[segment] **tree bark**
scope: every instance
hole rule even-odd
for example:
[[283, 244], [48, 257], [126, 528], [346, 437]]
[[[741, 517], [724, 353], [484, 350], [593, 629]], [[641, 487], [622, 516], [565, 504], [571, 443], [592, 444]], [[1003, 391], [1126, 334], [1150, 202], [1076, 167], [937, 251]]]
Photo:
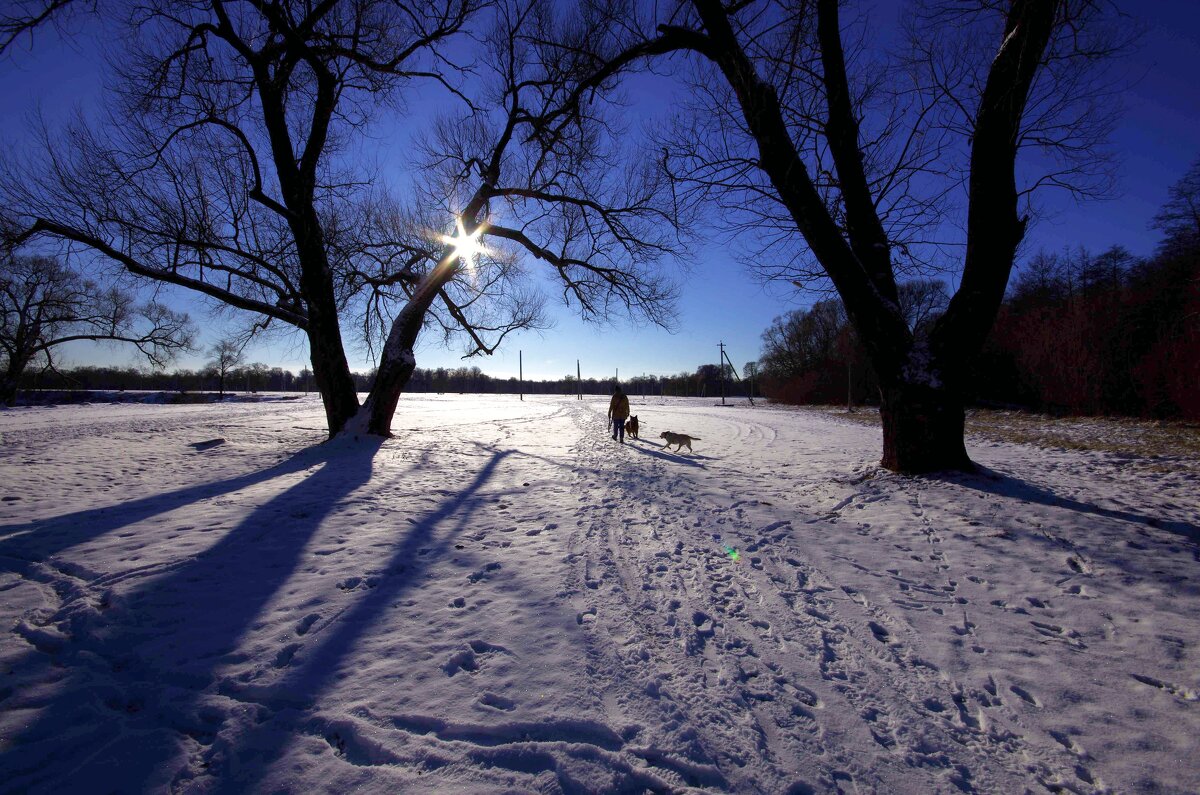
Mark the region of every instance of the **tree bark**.
[[[343, 349], [339, 325], [330, 289], [330, 308], [324, 312], [313, 313], [313, 302], [309, 301], [310, 311], [308, 334], [311, 367], [317, 388], [321, 395], [326, 415], [328, 431], [330, 438], [338, 434], [356, 414], [359, 408], [356, 390]], [[314, 314], [320, 315], [320, 319], [314, 319]]]
[[308, 337], [313, 375], [325, 409], [329, 438], [336, 436], [356, 414], [359, 408], [356, 389], [343, 346], [338, 309], [323, 231], [313, 205], [311, 184], [285, 194], [288, 205], [297, 208], [289, 222], [296, 245], [301, 270], [299, 282], [300, 292], [307, 309], [307, 324], [305, 328]]
[[418, 286], [400, 314], [394, 320], [382, 352], [374, 383], [366, 401], [359, 412], [356, 426], [365, 423], [366, 433], [387, 437], [391, 437], [391, 425], [399, 398], [411, 377], [416, 365], [414, 350], [417, 339], [423, 327], [426, 313], [440, 291], [457, 273], [457, 256], [447, 251], [439, 263]]
[[[686, 45], [714, 61], [735, 91], [749, 132], [759, 148], [759, 167], [767, 174], [811, 250], [833, 282], [881, 380], [881, 414], [884, 432], [883, 467], [904, 473], [974, 468], [965, 451], [963, 394], [958, 384], [981, 349], [1000, 305], [1025, 223], [1019, 216], [1015, 172], [1018, 136], [1029, 93], [1054, 26], [1058, 4], [1049, 0], [1013, 0], [1007, 16], [1004, 39], [991, 66], [979, 106], [972, 142], [966, 258], [961, 286], [931, 335], [929, 350], [922, 351], [900, 313], [887, 243], [866, 178], [855, 109], [851, 104], [836, 0], [818, 0], [816, 8], [828, 113], [825, 130], [845, 201], [848, 226], [843, 236], [794, 146], [774, 86], [761, 79], [733, 30], [728, 9], [715, 0], [692, 0], [706, 33], [688, 32]], [[915, 356], [931, 360], [943, 378], [927, 377]], [[664, 26], [664, 38], [675, 29]]]
[[393, 353], [382, 357], [371, 391], [361, 410], [366, 416], [368, 433], [379, 436], [390, 437], [392, 420], [400, 397], [415, 370], [416, 361], [413, 349], [422, 324], [423, 313], [419, 316], [406, 318], [406, 322], [394, 326], [385, 349], [394, 346]]
[[0, 374], [0, 405], [11, 406], [14, 404], [17, 391], [17, 380], [7, 374]]
[[21, 376], [31, 359], [25, 355], [19, 348], [17, 354], [10, 360], [6, 369], [0, 373], [0, 405], [10, 406], [14, 404], [18, 389], [18, 383]]
[[963, 400], [955, 391], [944, 387], [933, 387], [926, 384], [899, 383], [881, 387], [880, 413], [883, 431], [883, 456], [880, 465], [890, 470], [907, 473], [923, 473], [949, 470], [974, 471], [974, 466], [965, 450], [964, 435], [965, 412]]

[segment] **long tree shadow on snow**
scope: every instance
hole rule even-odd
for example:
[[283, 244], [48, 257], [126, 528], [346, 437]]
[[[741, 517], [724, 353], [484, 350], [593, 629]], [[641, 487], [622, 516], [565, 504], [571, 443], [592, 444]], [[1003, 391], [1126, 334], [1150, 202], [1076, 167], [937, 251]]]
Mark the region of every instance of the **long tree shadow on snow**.
[[[479, 508], [489, 502], [481, 493], [502, 462], [517, 451], [488, 449], [492, 455], [470, 482], [409, 526], [403, 536], [397, 539], [392, 553], [381, 568], [385, 573], [377, 585], [364, 593], [352, 607], [337, 616], [337, 622], [324, 630], [296, 655], [284, 677], [265, 688], [253, 688], [253, 698], [273, 712], [313, 708], [337, 678], [343, 666], [365, 634], [378, 626], [377, 620], [397, 602], [398, 597], [411, 588], [418, 587], [427, 567], [451, 548], [453, 543], [469, 525]], [[282, 744], [289, 740], [289, 724], [293, 719], [285, 713], [283, 727], [272, 725], [270, 719], [237, 740], [237, 748], [254, 748], [268, 759], [279, 752]], [[323, 736], [337, 751], [353, 761], [360, 762], [377, 755], [379, 749], [369, 742], [362, 747], [354, 736], [344, 736], [332, 727], [324, 727]], [[255, 789], [270, 767], [265, 762], [238, 775], [215, 782], [217, 792], [241, 792]]]
[[165, 513], [181, 509], [204, 500], [218, 497], [320, 464], [328, 454], [327, 444], [304, 449], [272, 467], [220, 480], [203, 483], [103, 507], [88, 509], [18, 524], [0, 525], [0, 571], [25, 572], [30, 564], [45, 560], [58, 552], [101, 537], [109, 533]]
[[1063, 508], [1080, 513], [1142, 525], [1164, 530], [1181, 536], [1194, 543], [1200, 544], [1200, 525], [1182, 521], [1171, 521], [1126, 510], [1105, 508], [1095, 504], [1060, 495], [1044, 487], [1038, 486], [1009, 474], [978, 465], [975, 473], [943, 473], [932, 477], [969, 488], [1004, 497], [1056, 508]]
[[[1052, 552], [1064, 553], [1066, 566], [1082, 575], [1091, 574], [1090, 566], [1075, 553], [1083, 552], [1104, 569], [1115, 570], [1138, 581], [1155, 582], [1177, 594], [1200, 595], [1200, 586], [1187, 576], [1166, 572], [1156, 553], [1143, 551], [1152, 548], [1136, 540], [1149, 533], [1137, 527], [1155, 528], [1187, 539], [1193, 559], [1200, 562], [1200, 526], [1184, 521], [1171, 521], [1126, 510], [1108, 508], [1057, 494], [1049, 489], [992, 469], [980, 467], [975, 474], [942, 474], [935, 479], [1011, 500], [1065, 510], [1121, 523], [1109, 531], [1091, 532], [1075, 539], [1058, 537], [1048, 532], [1031, 532], [1008, 523], [1006, 531], [1021, 535]], [[1169, 544], [1177, 552], [1184, 545]], [[1113, 581], [1109, 587], [1117, 587]]]
[[[165, 791], [175, 784], [169, 776], [188, 767], [180, 739], [185, 733], [203, 739], [213, 720], [199, 702], [200, 694], [214, 682], [220, 667], [239, 662], [239, 642], [297, 568], [302, 553], [326, 516], [345, 498], [369, 480], [380, 439], [309, 449], [277, 467], [136, 502], [130, 511], [82, 512], [58, 520], [91, 518], [101, 522], [103, 533], [201, 498], [321, 464], [320, 469], [259, 506], [209, 548], [164, 570], [165, 574], [121, 596], [106, 595], [97, 580], [61, 591], [62, 607], [44, 625], [61, 633], [26, 626], [25, 636], [38, 650], [11, 664], [6, 690], [0, 692], [0, 706], [6, 711], [36, 710], [35, 717], [8, 735], [0, 760], [6, 791]], [[70, 541], [95, 537], [94, 528], [82, 528]]]
[[[319, 713], [321, 698], [346, 673], [346, 665], [366, 633], [379, 629], [381, 618], [398, 604], [399, 597], [406, 591], [419, 586], [429, 565], [449, 550], [481, 508], [503, 492], [481, 493], [505, 459], [519, 452], [477, 445], [492, 455], [470, 483], [416, 521], [398, 541], [383, 569], [387, 575], [330, 625], [291, 661], [287, 674], [272, 685], [252, 691], [254, 699], [280, 718], [278, 724], [269, 717], [234, 741], [234, 748], [263, 755], [263, 763], [213, 782], [213, 792], [230, 793], [258, 790], [271, 769], [270, 762], [294, 736], [299, 712], [318, 712], [303, 722], [301, 731], [319, 734], [341, 756], [354, 765], [407, 763], [403, 756], [393, 759], [376, 737], [361, 737], [351, 721], [325, 719]], [[527, 746], [529, 742], [552, 741], [580, 746], [583, 758], [590, 758], [592, 746], [614, 753], [625, 745], [620, 735], [606, 726], [572, 718], [547, 720], [537, 726], [522, 724], [519, 747], [508, 751], [495, 731], [483, 730], [476, 734], [471, 728], [433, 717], [412, 718], [410, 724], [395, 718], [397, 729], [432, 735], [448, 741], [479, 745], [486, 755], [487, 766], [529, 774], [553, 773], [564, 791], [578, 791], [580, 787], [551, 753]], [[728, 786], [721, 774], [711, 774], [706, 783], [722, 789]], [[625, 771], [633, 782], [640, 781], [640, 771], [631, 765]], [[656, 782], [652, 777], [644, 779], [647, 789]], [[535, 459], [555, 463], [532, 454]]]

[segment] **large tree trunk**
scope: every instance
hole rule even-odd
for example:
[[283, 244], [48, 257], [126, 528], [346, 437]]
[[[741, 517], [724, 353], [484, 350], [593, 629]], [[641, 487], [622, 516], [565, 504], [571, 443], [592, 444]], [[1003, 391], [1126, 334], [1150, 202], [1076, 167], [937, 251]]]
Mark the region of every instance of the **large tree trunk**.
[[340, 331], [334, 315], [334, 323], [313, 324], [310, 314], [310, 324], [308, 330], [311, 368], [316, 386], [321, 395], [326, 415], [328, 431], [331, 438], [340, 432], [355, 415], [359, 408], [356, 390], [342, 346]]
[[332, 278], [318, 222], [314, 215], [306, 225], [296, 221], [292, 224], [302, 265], [300, 287], [307, 309], [307, 332], [313, 376], [323, 401], [330, 438], [337, 435], [356, 414], [359, 408], [355, 385], [344, 351]]
[[0, 373], [0, 405], [10, 406], [14, 404], [18, 389], [18, 382], [30, 359], [20, 354], [14, 358], [10, 360], [6, 369]]
[[326, 72], [318, 74], [310, 130], [298, 161], [286, 106], [286, 95], [263, 59], [252, 62], [262, 107], [263, 120], [267, 130], [284, 203], [290, 211], [288, 220], [300, 266], [299, 290], [307, 311], [306, 326], [314, 381], [322, 396], [330, 438], [341, 432], [359, 409], [357, 394], [342, 342], [334, 284], [322, 224], [315, 203], [317, 164], [322, 154], [337, 98], [337, 90], [333, 76]]
[[11, 406], [15, 401], [17, 390], [17, 379], [5, 373], [0, 375], [0, 405]]
[[382, 436], [391, 436], [391, 425], [399, 398], [415, 370], [415, 344], [423, 326], [425, 315], [439, 291], [456, 273], [455, 257], [447, 256], [424, 279], [399, 315], [394, 320], [382, 352], [374, 383], [352, 429], [357, 430], [364, 425], [367, 433]]
[[948, 470], [972, 471], [974, 467], [967, 454], [964, 441], [965, 412], [962, 399], [949, 388], [910, 383], [882, 386], [880, 411], [883, 431], [883, 454], [881, 465], [890, 470], [907, 473], [921, 473]]
[[368, 433], [381, 436], [391, 436], [391, 425], [398, 402], [414, 371], [416, 362], [411, 343], [407, 345], [401, 343], [399, 353], [382, 359], [371, 391], [361, 411], [366, 413]]
[[[459, 272], [460, 260], [453, 246], [446, 246], [438, 263], [419, 283], [404, 308], [394, 320], [381, 354], [379, 366], [368, 398], [347, 430], [358, 432], [363, 430], [374, 435], [390, 437], [392, 422], [399, 398], [414, 372], [416, 363], [414, 349], [428, 311], [440, 292]], [[460, 215], [467, 233], [473, 233], [479, 225], [478, 217], [485, 199], [485, 193], [481, 187]]]

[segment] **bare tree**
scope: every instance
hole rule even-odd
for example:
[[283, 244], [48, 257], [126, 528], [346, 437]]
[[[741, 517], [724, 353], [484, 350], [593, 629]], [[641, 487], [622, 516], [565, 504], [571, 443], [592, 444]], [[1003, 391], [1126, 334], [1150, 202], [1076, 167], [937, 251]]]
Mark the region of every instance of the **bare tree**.
[[82, 341], [116, 342], [132, 345], [154, 364], [161, 366], [169, 362], [177, 352], [190, 349], [195, 330], [186, 314], [179, 314], [156, 302], [139, 304], [131, 293], [114, 285], [106, 287], [86, 278], [51, 257], [17, 255], [7, 252], [0, 256], [0, 403], [10, 404], [15, 397], [20, 376], [32, 363], [53, 368], [55, 348], [68, 343]]
[[4, 53], [24, 37], [31, 41], [39, 28], [49, 25], [58, 28], [60, 32], [66, 32], [69, 24], [96, 10], [99, 0], [13, 0], [5, 5], [4, 13], [0, 13], [0, 54]]
[[1165, 246], [1173, 246], [1178, 248], [1195, 247], [1200, 241], [1200, 160], [1196, 160], [1181, 179], [1169, 189], [1168, 199], [1153, 220], [1153, 227], [1161, 230], [1166, 234]]
[[[579, 85], [566, 111], [587, 107], [596, 89], [635, 65], [685, 55], [719, 101], [716, 137], [705, 123], [692, 123], [690, 145], [669, 159], [686, 165], [672, 171], [704, 197], [749, 207], [740, 222], [791, 250], [779, 275], [808, 278], [814, 264], [835, 288], [879, 378], [884, 437], [882, 465], [906, 472], [972, 468], [963, 442], [965, 380], [997, 313], [1016, 252], [1028, 225], [1028, 192], [1047, 185], [1062, 185], [1084, 196], [1103, 189], [1105, 173], [1095, 152], [1113, 118], [1088, 67], [1110, 55], [1116, 46], [1102, 0], [989, 0], [927, 3], [913, 26], [916, 44], [895, 70], [872, 58], [843, 19], [840, 0], [784, 4], [752, 0], [729, 5], [712, 0], [691, 0], [662, 13], [622, 14], [610, 3], [612, 23], [592, 37], [593, 73]], [[927, 335], [916, 334], [904, 318], [896, 276], [923, 258], [913, 252], [938, 230], [941, 199], [965, 188], [964, 238], [957, 247], [960, 287]], [[1018, 175], [1018, 153], [1036, 148], [1057, 156], [1040, 176]], [[542, 120], [551, 131], [571, 124], [572, 114], [567, 112]], [[912, 75], [908, 89], [891, 86], [889, 75]]]
[[223, 399], [226, 380], [231, 373], [245, 360], [243, 341], [233, 338], [224, 338], [215, 343], [209, 350], [209, 354], [213, 358], [205, 365], [207, 369], [218, 377], [219, 394]]
[[[423, 194], [434, 198], [433, 207], [459, 219], [458, 234], [439, 251], [440, 259], [415, 284], [404, 278], [396, 282], [409, 298], [390, 324], [376, 378], [363, 410], [361, 425], [373, 433], [386, 433], [401, 391], [415, 367], [414, 346], [421, 329], [430, 317], [447, 326], [435, 309], [439, 304], [470, 340], [470, 353], [487, 352], [511, 329], [537, 323], [536, 303], [521, 292], [498, 291], [499, 295], [513, 297], [502, 316], [506, 323], [491, 327], [471, 318], [473, 283], [482, 278], [511, 285], [511, 266], [521, 254], [548, 263], [561, 286], [566, 304], [574, 304], [585, 318], [606, 319], [619, 310], [664, 326], [671, 324], [674, 287], [655, 266], [680, 248], [681, 219], [654, 169], [622, 166], [617, 137], [602, 117], [577, 115], [569, 130], [547, 135], [533, 124], [568, 99], [583, 66], [562, 43], [581, 45], [591, 29], [585, 21], [559, 19], [552, 3], [535, 0], [499, 3], [496, 24], [488, 38], [477, 100], [466, 116], [441, 121], [425, 143], [427, 181]], [[466, 292], [452, 293], [452, 287], [466, 283]]]
[[950, 299], [945, 283], [939, 280], [921, 278], [901, 282], [898, 286], [898, 301], [907, 326], [918, 337], [927, 336], [932, 330], [936, 322], [946, 310]]
[[[481, 5], [475, 0], [425, 0], [403, 5], [383, 1], [228, 5], [220, 0], [154, 1], [117, 9], [105, 3], [103, 13], [128, 19], [128, 50], [120, 55], [120, 88], [109, 124], [97, 131], [78, 124], [64, 136], [45, 134], [45, 160], [38, 169], [10, 172], [4, 183], [9, 206], [30, 223], [17, 240], [46, 236], [88, 246], [138, 276], [186, 287], [230, 306], [257, 314], [263, 323], [286, 323], [307, 335], [314, 379], [323, 398], [330, 434], [339, 431], [359, 408], [343, 345], [339, 314], [348, 299], [329, 238], [329, 227], [352, 213], [357, 187], [367, 178], [338, 159], [348, 140], [371, 118], [375, 106], [393, 101], [402, 87], [418, 79], [449, 83], [456, 68], [438, 49], [461, 31]], [[34, 8], [23, 17], [26, 31], [45, 17]], [[46, 14], [69, 3], [41, 3]]]
[[[483, 93], [468, 97], [460, 79], [468, 69], [453, 62], [442, 48], [473, 25], [486, 31], [482, 0], [427, 0], [404, 4], [378, 0], [228, 5], [217, 0], [131, 4], [133, 48], [122, 67], [122, 94], [115, 121], [99, 133], [77, 124], [63, 141], [46, 133], [42, 169], [11, 169], [2, 181], [5, 200], [29, 223], [16, 240], [49, 237], [87, 246], [139, 276], [182, 286], [258, 316], [261, 326], [283, 323], [305, 332], [331, 435], [340, 431], [360, 412], [343, 345], [341, 317], [355, 310], [379, 358], [377, 379], [355, 428], [386, 435], [400, 394], [416, 363], [412, 353], [419, 333], [432, 322], [467, 336], [469, 353], [490, 353], [510, 331], [542, 324], [538, 301], [521, 284], [517, 251], [549, 263], [584, 312], [605, 317], [613, 304], [661, 318], [671, 295], [650, 265], [669, 248], [650, 219], [657, 189], [608, 207], [603, 174], [615, 165], [583, 149], [603, 139], [590, 123], [545, 140], [519, 132], [563, 97], [572, 64], [539, 56], [539, 30], [562, 31], [545, 2], [501, 4], [488, 46], [488, 78], [468, 82]], [[444, 178], [401, 209], [344, 153], [383, 106], [414, 80], [435, 81], [471, 110], [461, 122], [474, 136], [459, 142], [445, 126], [430, 150], [451, 147], [429, 173]], [[492, 256], [463, 258], [460, 249], [483, 233], [495, 239]], [[460, 239], [445, 240], [459, 218]]]

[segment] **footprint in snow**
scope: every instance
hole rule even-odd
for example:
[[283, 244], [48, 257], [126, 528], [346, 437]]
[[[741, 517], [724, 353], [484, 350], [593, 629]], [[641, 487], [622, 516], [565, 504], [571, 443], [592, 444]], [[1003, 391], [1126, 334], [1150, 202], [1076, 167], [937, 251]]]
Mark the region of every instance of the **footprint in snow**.
[[503, 565], [498, 562], [493, 562], [487, 564], [482, 568], [467, 576], [468, 581], [473, 584], [485, 579], [489, 578], [490, 574], [501, 569]]
[[1077, 556], [1070, 556], [1066, 561], [1071, 570], [1078, 574], [1089, 575], [1093, 573], [1092, 567], [1088, 562]]
[[983, 689], [986, 691], [987, 697], [980, 694], [976, 696], [984, 706], [989, 707], [1002, 705], [1002, 701], [999, 696], [999, 687], [993, 675], [989, 674], [986, 681], [983, 685]]
[[891, 642], [890, 632], [886, 628], [874, 621], [869, 621], [868, 626], [877, 641], [884, 644], [887, 644]]
[[931, 697], [924, 700], [923, 705], [924, 703], [925, 708], [931, 712], [938, 713], [944, 712], [946, 708], [942, 702], [936, 698]]
[[296, 652], [301, 648], [303, 644], [297, 643], [292, 643], [282, 648], [277, 654], [274, 661], [275, 668], [281, 668], [289, 666]]
[[1008, 689], [1020, 698], [1031, 705], [1039, 708], [1042, 706], [1040, 702], [1033, 694], [1021, 687], [1016, 685], [1013, 685]]
[[1078, 632], [1058, 625], [1037, 621], [1030, 621], [1031, 624], [1038, 633], [1046, 637], [1065, 640], [1075, 647], [1081, 649], [1086, 648], [1086, 644], [1079, 640], [1080, 637]]
[[308, 633], [311, 628], [320, 618], [320, 614], [316, 613], [311, 613], [300, 620], [296, 626], [296, 630], [297, 635], [302, 636]]
[[496, 654], [503, 654], [512, 656], [512, 652], [502, 646], [477, 639], [469, 641], [468, 648], [455, 652], [441, 668], [448, 677], [452, 677], [461, 671], [473, 673], [479, 670], [483, 661]]
[[353, 591], [362, 588], [370, 589], [376, 587], [379, 581], [379, 577], [374, 576], [368, 577], [352, 576], [342, 580], [337, 583], [337, 587], [341, 590], [346, 591]]
[[695, 626], [697, 635], [701, 637], [705, 637], [713, 635], [715, 633], [713, 620], [704, 611], [695, 611], [692, 617], [693, 623]]
[[461, 671], [465, 671], [469, 673], [475, 672], [479, 669], [479, 665], [473, 650], [467, 649], [456, 652], [443, 664], [442, 668], [444, 672], [448, 677], [452, 677]]
[[1193, 702], [1200, 700], [1200, 693], [1190, 688], [1185, 687], [1165, 682], [1149, 676], [1135, 674], [1131, 674], [1132, 678], [1141, 683], [1164, 691], [1184, 701]]
[[510, 711], [516, 708], [516, 704], [513, 700], [503, 696], [485, 691], [478, 699], [478, 703], [489, 708], [502, 711]]
[[853, 601], [861, 606], [866, 607], [867, 605], [867, 601], [856, 588], [848, 586], [842, 586], [843, 592]]
[[1065, 748], [1073, 753], [1081, 756], [1085, 754], [1083, 748], [1076, 743], [1067, 733], [1054, 730], [1048, 731], [1051, 737]]

